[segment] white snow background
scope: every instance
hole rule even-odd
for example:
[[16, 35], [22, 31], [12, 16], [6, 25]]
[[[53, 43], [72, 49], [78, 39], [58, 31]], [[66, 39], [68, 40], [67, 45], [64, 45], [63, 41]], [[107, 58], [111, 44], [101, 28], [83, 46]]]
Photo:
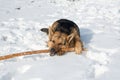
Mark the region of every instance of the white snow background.
[[86, 52], [84, 52], [80, 55], [75, 54], [75, 52], [70, 52], [65, 55], [61, 56], [58, 56], [50, 57], [49, 54], [41, 54], [26, 56], [19, 57], [7, 60], [1, 61], [0, 62], [0, 80], [120, 80], [120, 24], [120, 0], [0, 0], [0, 56], [13, 53], [34, 50], [47, 49], [46, 44], [46, 40], [47, 42], [48, 38], [46, 34], [42, 32], [40, 32], [40, 29], [44, 27], [48, 27], [55, 21], [59, 19], [64, 18], [69, 19], [75, 22], [79, 27], [82, 40], [84, 42], [84, 46], [89, 50]]

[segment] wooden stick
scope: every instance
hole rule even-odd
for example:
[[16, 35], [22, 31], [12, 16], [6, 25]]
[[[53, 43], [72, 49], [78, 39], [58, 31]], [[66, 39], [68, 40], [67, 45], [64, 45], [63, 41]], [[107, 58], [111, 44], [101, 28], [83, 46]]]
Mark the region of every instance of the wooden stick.
[[[50, 51], [47, 49], [45, 50], [40, 50], [30, 51], [17, 53], [5, 55], [6, 56], [0, 56], [0, 60], [4, 60], [16, 57], [27, 55], [37, 54], [44, 53], [48, 53]], [[63, 48], [65, 49], [61, 49], [66, 52], [70, 52], [74, 51], [74, 48]]]

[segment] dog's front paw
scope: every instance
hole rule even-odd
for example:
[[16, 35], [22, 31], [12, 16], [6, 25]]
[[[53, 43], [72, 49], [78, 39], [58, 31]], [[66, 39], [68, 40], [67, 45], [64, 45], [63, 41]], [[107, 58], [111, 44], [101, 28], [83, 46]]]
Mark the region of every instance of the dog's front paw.
[[75, 47], [75, 50], [76, 54], [81, 54], [82, 52], [82, 47], [78, 46], [80, 47]]
[[59, 56], [65, 55], [64, 54], [65, 52], [64, 51], [60, 51], [56, 54]]

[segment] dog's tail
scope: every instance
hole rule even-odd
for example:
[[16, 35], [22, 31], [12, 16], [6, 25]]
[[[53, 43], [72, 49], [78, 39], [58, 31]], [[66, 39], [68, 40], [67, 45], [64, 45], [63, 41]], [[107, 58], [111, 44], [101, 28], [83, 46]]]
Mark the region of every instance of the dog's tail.
[[48, 28], [43, 28], [39, 30], [42, 30], [40, 31], [47, 33], [48, 35], [49, 31]]

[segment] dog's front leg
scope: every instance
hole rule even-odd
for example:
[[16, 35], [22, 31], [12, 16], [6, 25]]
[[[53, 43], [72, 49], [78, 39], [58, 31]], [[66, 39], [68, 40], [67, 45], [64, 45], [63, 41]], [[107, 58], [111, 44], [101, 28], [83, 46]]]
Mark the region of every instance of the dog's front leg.
[[82, 40], [77, 40], [75, 43], [75, 50], [76, 54], [81, 54], [83, 49], [83, 45], [81, 41]]
[[61, 56], [65, 54], [65, 52], [64, 51], [60, 51], [56, 54], [59, 56]]

